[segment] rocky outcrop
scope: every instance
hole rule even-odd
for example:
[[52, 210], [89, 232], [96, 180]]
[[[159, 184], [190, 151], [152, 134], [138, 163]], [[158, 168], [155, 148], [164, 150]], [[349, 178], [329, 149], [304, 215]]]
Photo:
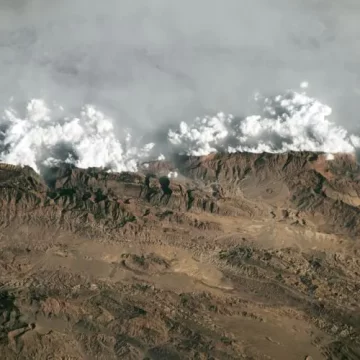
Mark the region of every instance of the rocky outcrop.
[[[352, 156], [338, 154], [330, 162], [324, 154], [304, 153], [269, 154], [242, 154], [214, 154], [203, 157], [178, 156], [170, 162], [157, 161], [141, 165], [138, 173], [113, 173], [97, 168], [82, 169], [66, 164], [47, 170], [40, 176], [30, 168], [0, 164], [0, 350], [7, 359], [43, 359], [56, 352], [61, 358], [138, 359], [269, 359], [282, 358], [357, 359], [360, 352], [360, 332], [358, 311], [360, 271], [358, 239], [360, 235], [360, 167]], [[167, 177], [168, 172], [177, 170], [178, 178]]]

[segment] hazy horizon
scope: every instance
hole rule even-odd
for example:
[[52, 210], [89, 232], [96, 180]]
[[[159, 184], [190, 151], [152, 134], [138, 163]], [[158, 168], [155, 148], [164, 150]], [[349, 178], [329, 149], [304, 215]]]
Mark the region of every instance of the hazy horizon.
[[[11, 96], [17, 101], [28, 101], [33, 98], [56, 101], [65, 106], [81, 107], [88, 102], [110, 112], [121, 123], [141, 126], [189, 119], [221, 111], [241, 116], [248, 114], [249, 100], [256, 90], [273, 95], [290, 88], [296, 88], [301, 81], [309, 81], [311, 95], [330, 105], [334, 110], [337, 121], [348, 125], [356, 120], [360, 105], [358, 101], [360, 84], [358, 64], [360, 57], [360, 26], [356, 24], [360, 13], [360, 4], [349, 0], [339, 3], [332, 1], [307, 1], [298, 3], [281, 0], [268, 1], [230, 0], [209, 2], [204, 0], [175, 2], [162, 0], [89, 2], [84, 0], [51, 2], [43, 0], [4, 1], [0, 6], [1, 38], [0, 64], [2, 69], [0, 97], [4, 106]], [[340, 110], [344, 117], [338, 119]]]
[[[66, 143], [65, 149], [84, 154], [83, 164], [115, 162], [123, 165], [123, 157], [130, 145], [120, 144], [122, 134], [130, 127], [133, 140], [152, 133], [161, 134], [149, 141], [166, 148], [170, 129], [178, 129], [182, 121], [189, 123], [189, 134], [183, 134], [182, 141], [204, 151], [209, 148], [221, 129], [225, 145], [231, 132], [237, 136], [238, 150], [251, 145], [253, 149], [287, 150], [290, 142], [292, 148], [326, 149], [336, 151], [356, 147], [358, 137], [349, 138], [343, 128], [350, 130], [350, 134], [359, 134], [358, 115], [360, 108], [360, 70], [358, 66], [360, 58], [360, 4], [350, 0], [339, 3], [332, 1], [316, 1], [290, 2], [283, 0], [267, 0], [183, 1], [154, 0], [89, 2], [85, 1], [8, 0], [0, 4], [0, 63], [2, 74], [0, 78], [0, 102], [3, 112], [0, 130], [0, 157], [16, 162], [28, 157], [31, 164], [57, 151], [59, 141]], [[253, 124], [258, 130], [255, 135], [244, 125], [222, 123], [223, 119], [207, 120], [202, 125], [194, 119], [223, 112], [239, 119], [260, 113], [258, 105], [253, 99], [256, 91], [266, 96], [284, 95], [289, 88], [299, 92], [302, 81], [309, 81], [308, 98], [302, 98], [299, 110], [290, 121], [282, 123], [259, 119]], [[285, 101], [281, 111], [289, 112]], [[42, 121], [48, 115], [50, 122]]]

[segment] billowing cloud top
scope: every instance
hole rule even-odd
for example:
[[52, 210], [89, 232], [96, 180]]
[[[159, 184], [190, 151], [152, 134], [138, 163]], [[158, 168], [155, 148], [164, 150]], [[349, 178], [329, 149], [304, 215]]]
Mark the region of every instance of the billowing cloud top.
[[266, 152], [270, 153], [292, 151], [311, 151], [332, 153], [347, 152], [353, 152], [359, 144], [359, 136], [349, 135], [346, 130], [330, 121], [331, 108], [312, 98], [303, 93], [288, 91], [283, 95], [279, 95], [272, 98], [262, 98], [257, 95], [257, 101], [263, 104], [262, 114], [249, 116], [242, 119], [220, 113], [212, 117], [197, 118], [190, 124], [182, 122], [177, 131], [169, 130], [169, 141], [183, 152], [194, 155], [204, 155], [219, 150], [231, 152]]
[[[91, 106], [84, 106], [79, 116], [71, 116], [60, 106], [49, 107], [41, 100], [33, 100], [28, 103], [23, 116], [13, 108], [6, 109], [1, 120], [0, 147], [0, 160], [9, 163], [30, 165], [39, 172], [43, 166], [49, 166], [62, 162], [70, 162], [79, 167], [106, 167], [115, 171], [136, 171], [139, 162], [151, 159], [163, 159], [174, 153], [182, 153], [199, 156], [218, 151], [237, 152], [257, 152], [315, 151], [328, 153], [353, 152], [360, 146], [360, 138], [356, 135], [352, 135], [330, 120], [331, 108], [301, 92], [288, 91], [284, 94], [269, 98], [264, 98], [257, 94], [255, 100], [261, 107], [260, 114], [239, 118], [221, 113], [214, 116], [200, 117], [188, 122], [181, 122], [177, 128], [168, 128], [166, 139], [160, 139], [155, 132], [153, 137], [160, 142], [144, 142], [146, 133], [132, 140], [131, 129], [124, 130], [122, 136], [114, 132], [113, 120]], [[164, 146], [166, 142], [167, 155], [162, 153]]]
[[[360, 6], [356, 1], [225, 0], [221, 1], [117, 0], [95, 1], [1, 0], [0, 5], [0, 137], [0, 160], [15, 163], [25, 163], [37, 168], [61, 161], [73, 162], [80, 166], [107, 166], [115, 170], [136, 169], [138, 162], [148, 158], [163, 158], [174, 152], [205, 154], [212, 151], [285, 151], [290, 150], [351, 151], [358, 146], [357, 129], [360, 106], [358, 99], [360, 92], [360, 28], [359, 24]], [[312, 99], [301, 92], [309, 85], [304, 81], [297, 92], [283, 92], [304, 80], [309, 81]], [[254, 102], [252, 97], [255, 90], [267, 95]]]

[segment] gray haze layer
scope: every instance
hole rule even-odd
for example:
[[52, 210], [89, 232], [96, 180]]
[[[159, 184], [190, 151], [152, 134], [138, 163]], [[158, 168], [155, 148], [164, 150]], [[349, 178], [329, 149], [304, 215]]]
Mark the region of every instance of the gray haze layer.
[[88, 103], [95, 104], [116, 118], [118, 126], [157, 127], [167, 122], [177, 122], [219, 111], [240, 115], [249, 114], [252, 110], [249, 100], [256, 89], [271, 95], [297, 86], [306, 79], [310, 84], [309, 93], [332, 106], [335, 111], [334, 120], [346, 126], [357, 124], [360, 107], [360, 23], [360, 3], [355, 0], [311, 0], [296, 1], [282, 0], [135, 0], [25, 0], [2, 0], [0, 4], [0, 102], [5, 107], [10, 97], [21, 102], [37, 97], [59, 103], [66, 107], [76, 108]]

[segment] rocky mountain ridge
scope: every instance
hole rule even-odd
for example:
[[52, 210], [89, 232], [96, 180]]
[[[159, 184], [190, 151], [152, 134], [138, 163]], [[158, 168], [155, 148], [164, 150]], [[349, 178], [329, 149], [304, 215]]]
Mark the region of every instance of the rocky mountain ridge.
[[[328, 161], [326, 154], [304, 153], [277, 154], [213, 154], [203, 157], [178, 156], [168, 162], [158, 161], [142, 164], [137, 173], [112, 173], [104, 169], [80, 169], [68, 164], [47, 170], [41, 176], [28, 167], [0, 164], [0, 228], [1, 242], [0, 269], [0, 346], [7, 359], [41, 359], [56, 351], [58, 359], [274, 359], [282, 358], [297, 359], [310, 355], [315, 359], [360, 359], [359, 277], [360, 265], [358, 240], [360, 235], [360, 167], [352, 155], [340, 154]], [[168, 173], [175, 170], [180, 174], [175, 178], [168, 178]]]

